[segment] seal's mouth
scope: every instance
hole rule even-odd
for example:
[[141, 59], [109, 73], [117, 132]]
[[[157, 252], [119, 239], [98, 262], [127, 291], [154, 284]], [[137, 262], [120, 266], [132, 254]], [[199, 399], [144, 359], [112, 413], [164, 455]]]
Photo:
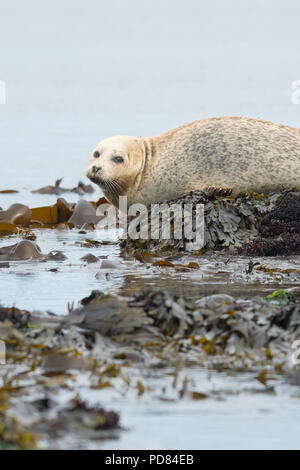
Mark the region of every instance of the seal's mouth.
[[96, 184], [101, 187], [102, 191], [104, 192], [107, 197], [113, 201], [117, 201], [120, 195], [121, 196], [126, 190], [126, 186], [123, 181], [117, 180], [104, 180], [97, 175], [98, 174], [93, 173], [90, 171], [87, 172], [87, 177], [95, 184]]
[[102, 186], [106, 185], [105, 184], [105, 181], [102, 179], [100, 177], [98, 173], [93, 171], [89, 169], [88, 169], [86, 173], [86, 175], [89, 179], [89, 180], [95, 184]]
[[87, 175], [90, 180], [91, 181], [96, 184], [99, 185], [104, 185], [104, 183], [98, 176], [94, 175], [93, 176], [91, 175]]

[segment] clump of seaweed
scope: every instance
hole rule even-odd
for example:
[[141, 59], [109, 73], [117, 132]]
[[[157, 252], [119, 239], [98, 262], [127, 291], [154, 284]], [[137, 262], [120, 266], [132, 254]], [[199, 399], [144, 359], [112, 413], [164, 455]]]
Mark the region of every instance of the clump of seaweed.
[[263, 215], [260, 225], [258, 229], [259, 235], [255, 240], [246, 243], [238, 250], [240, 254], [251, 256], [257, 256], [300, 255], [300, 193], [287, 191], [276, 200], [274, 208], [269, 212]]
[[23, 425], [15, 418], [10, 418], [3, 416], [2, 417], [0, 412], [0, 448], [14, 450], [12, 449], [31, 450], [37, 450], [39, 446], [38, 445], [38, 437]]
[[68, 411], [73, 421], [78, 421], [83, 427], [83, 424], [88, 427], [95, 430], [105, 430], [120, 429], [120, 415], [114, 411], [108, 411], [101, 407], [94, 407], [90, 406], [84, 401], [80, 397], [76, 396], [72, 401], [70, 409]]
[[23, 310], [18, 310], [20, 309], [14, 307], [10, 308], [6, 308], [0, 307], [0, 322], [4, 322], [7, 321], [12, 323], [15, 328], [24, 328], [28, 326], [30, 317], [30, 312]]
[[197, 321], [201, 321], [202, 317], [198, 313], [183, 297], [177, 296], [171, 297], [167, 291], [155, 291], [148, 290], [136, 295], [133, 301], [128, 305], [131, 307], [141, 307], [146, 312], [148, 316], [154, 320], [154, 326], [159, 328], [160, 331], [165, 335], [169, 336], [189, 334]]
[[[181, 205], [182, 209], [188, 205], [192, 205], [193, 221], [193, 231], [195, 231], [195, 217], [196, 207], [202, 204], [204, 207], [204, 217], [205, 221], [204, 234], [204, 248], [216, 250], [228, 249], [233, 250], [242, 245], [250, 240], [254, 240], [258, 235], [258, 228], [265, 213], [273, 209], [275, 201], [280, 197], [281, 193], [274, 193], [269, 195], [259, 194], [253, 192], [245, 194], [231, 195], [226, 192], [210, 191], [204, 191], [200, 192], [194, 192], [176, 200], [165, 202], [165, 208], [162, 213], [162, 220], [164, 217], [164, 212], [170, 211], [170, 207], [175, 204]], [[128, 240], [122, 242], [121, 248], [127, 251], [141, 249], [149, 251], [162, 252], [182, 252], [187, 250], [187, 243], [191, 241], [184, 237], [178, 239], [174, 239], [175, 215], [171, 210], [170, 215], [170, 239], [164, 239], [161, 237], [147, 239], [143, 239], [144, 227], [139, 238], [135, 240], [128, 238]], [[156, 230], [158, 233], [161, 228], [153, 227], [153, 220], [151, 220], [151, 233]], [[184, 221], [182, 217], [182, 233], [185, 234]], [[128, 224], [133, 221], [129, 218]], [[150, 233], [150, 227], [148, 227], [148, 233]]]
[[254, 257], [261, 256], [281, 256], [300, 255], [300, 236], [297, 234], [293, 234], [285, 233], [273, 239], [269, 239], [269, 240], [259, 237], [252, 242], [246, 243], [238, 250], [240, 254]]
[[265, 215], [262, 220], [259, 231], [264, 236], [274, 236], [274, 234], [280, 234], [285, 232], [292, 233], [300, 233], [300, 193], [290, 192], [286, 192], [276, 201], [274, 209]]
[[93, 300], [103, 296], [104, 295], [102, 291], [98, 290], [93, 290], [89, 296], [81, 300], [81, 303], [82, 305], [86, 305], [93, 301]]
[[61, 187], [61, 185], [63, 178], [57, 179], [54, 185], [49, 185], [36, 190], [33, 190], [32, 193], [43, 194], [50, 194], [59, 195], [66, 192], [72, 192], [81, 195], [92, 193], [94, 192], [94, 188], [90, 185], [85, 185], [83, 182], [79, 181], [77, 186], [73, 188], [65, 188]]

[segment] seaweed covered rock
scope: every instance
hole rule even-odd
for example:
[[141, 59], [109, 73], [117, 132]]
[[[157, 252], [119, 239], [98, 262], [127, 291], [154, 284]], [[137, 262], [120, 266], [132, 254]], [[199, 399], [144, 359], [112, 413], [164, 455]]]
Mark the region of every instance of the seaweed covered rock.
[[[183, 198], [165, 203], [165, 208], [162, 212], [162, 219], [172, 205], [181, 205], [183, 214], [185, 205], [192, 205], [194, 214], [198, 205], [204, 205], [204, 249], [210, 249], [235, 248], [250, 240], [255, 238], [258, 234], [258, 227], [260, 223], [262, 215], [272, 208], [277, 195], [267, 197], [253, 193], [252, 194], [235, 196], [227, 195], [223, 196], [215, 193], [198, 192], [196, 193], [191, 193]], [[173, 237], [176, 214], [170, 211], [170, 226], [171, 239], [165, 239], [161, 237], [158, 239], [143, 239], [141, 234], [141, 238], [137, 240], [133, 240], [129, 238], [123, 243], [123, 247], [127, 249], [147, 249], [147, 251], [186, 251], [186, 244], [190, 241], [184, 237], [177, 239]], [[183, 217], [181, 221], [183, 228], [182, 233], [185, 234]], [[193, 220], [193, 230], [196, 231], [195, 220]], [[153, 231], [153, 221], [151, 218], [151, 231]], [[129, 224], [133, 221], [130, 219]]]
[[[227, 193], [206, 191], [192, 193], [177, 200], [166, 202], [161, 206], [161, 219], [151, 217], [151, 211], [147, 215], [147, 220], [143, 219], [140, 224], [140, 236], [135, 239], [129, 237], [121, 243], [122, 248], [128, 251], [138, 249], [143, 249], [152, 252], [182, 252], [187, 251], [187, 244], [191, 241], [183, 236], [179, 238], [174, 236], [177, 221], [176, 213], [169, 209], [175, 205], [180, 205], [184, 214], [184, 207], [191, 206], [193, 214], [193, 233], [196, 229], [196, 223], [195, 219], [196, 207], [200, 205], [204, 205], [204, 244], [202, 248], [216, 250], [229, 249], [230, 251], [252, 256], [289, 254], [300, 253], [300, 243], [299, 239], [300, 227], [300, 193], [285, 191], [265, 195], [252, 192], [247, 194], [241, 194], [234, 196]], [[162, 236], [161, 220], [170, 220], [170, 235], [168, 239]], [[137, 218], [130, 218], [128, 222], [128, 234], [130, 225]], [[184, 224], [184, 218], [181, 218], [182, 232], [185, 235]], [[154, 237], [145, 235], [159, 232], [159, 236]]]

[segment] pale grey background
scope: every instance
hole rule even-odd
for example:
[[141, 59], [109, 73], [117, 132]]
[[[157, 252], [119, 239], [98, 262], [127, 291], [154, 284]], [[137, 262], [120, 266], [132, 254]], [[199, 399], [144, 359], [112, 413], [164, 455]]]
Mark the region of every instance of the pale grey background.
[[7, 82], [7, 104], [0, 106], [0, 133], [1, 187], [32, 187], [50, 183], [57, 177], [65, 176], [65, 183], [72, 184], [83, 177], [89, 153], [95, 144], [104, 137], [115, 134], [152, 135], [192, 120], [214, 115], [245, 115], [273, 120], [300, 127], [300, 106], [291, 104], [292, 82], [299, 78], [300, 4], [297, 0], [184, 0], [126, 0], [53, 0], [46, 2], [35, 0], [0, 0], [0, 79]]

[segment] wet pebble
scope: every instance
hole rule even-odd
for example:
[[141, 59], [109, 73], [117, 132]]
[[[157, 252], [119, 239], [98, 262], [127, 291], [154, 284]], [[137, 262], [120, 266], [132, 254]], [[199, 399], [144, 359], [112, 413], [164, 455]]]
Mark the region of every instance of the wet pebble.
[[99, 259], [94, 255], [90, 253], [86, 255], [81, 258], [81, 260], [86, 262], [89, 263], [95, 263], [99, 261]]
[[72, 215], [68, 222], [73, 224], [77, 227], [81, 228], [87, 224], [96, 224], [100, 221], [102, 217], [96, 215], [96, 210], [97, 210], [95, 206], [89, 202], [85, 200], [80, 200], [76, 206]]
[[100, 269], [116, 269], [121, 270], [119, 269], [124, 269], [124, 267], [121, 263], [117, 261], [103, 260], [101, 264]]

